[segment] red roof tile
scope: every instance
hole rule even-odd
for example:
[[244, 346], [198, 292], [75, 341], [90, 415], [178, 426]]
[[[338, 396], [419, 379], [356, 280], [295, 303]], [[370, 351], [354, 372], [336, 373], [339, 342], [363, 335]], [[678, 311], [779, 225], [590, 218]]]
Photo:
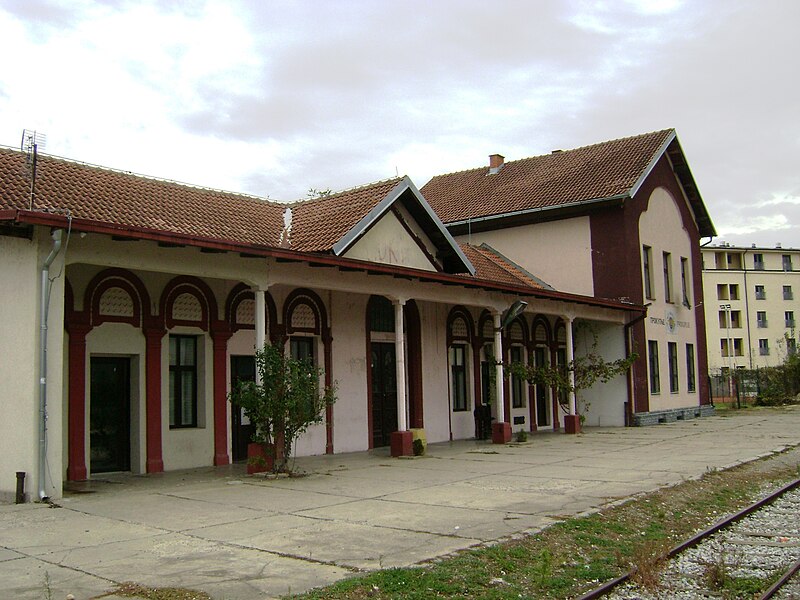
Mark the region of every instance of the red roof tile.
[[394, 178], [345, 191], [317, 199], [299, 202], [291, 205], [293, 212], [291, 238], [291, 249], [312, 252], [327, 251], [368, 214], [403, 178]]
[[[37, 163], [34, 209], [70, 212], [74, 218], [91, 220], [123, 226], [135, 227], [263, 246], [276, 246], [283, 226], [281, 204], [249, 196], [191, 186], [88, 165], [40, 154]], [[27, 209], [29, 205], [30, 178], [25, 153], [0, 148], [0, 209]]]
[[475, 278], [480, 279], [500, 282], [512, 285], [546, 289], [542, 285], [510, 261], [506, 260], [485, 246], [475, 246], [467, 244], [460, 244], [461, 249], [476, 269]]
[[489, 167], [436, 176], [421, 189], [423, 195], [444, 222], [449, 223], [475, 218], [541, 208], [555, 207], [582, 201], [608, 198], [629, 193], [659, 151], [674, 133], [673, 128], [651, 133], [605, 142], [570, 150], [508, 162], [495, 174], [489, 174]]

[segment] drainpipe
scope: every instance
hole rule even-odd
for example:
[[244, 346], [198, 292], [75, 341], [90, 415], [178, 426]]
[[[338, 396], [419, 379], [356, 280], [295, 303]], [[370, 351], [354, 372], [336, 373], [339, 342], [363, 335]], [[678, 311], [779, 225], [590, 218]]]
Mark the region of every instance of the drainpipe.
[[47, 450], [46, 437], [47, 406], [46, 397], [47, 356], [47, 322], [49, 311], [50, 288], [49, 269], [61, 249], [62, 243], [63, 230], [57, 230], [52, 233], [53, 246], [42, 267], [41, 278], [40, 307], [39, 376], [39, 453], [38, 476], [39, 497], [40, 501], [48, 501], [48, 496], [45, 489], [46, 448]]

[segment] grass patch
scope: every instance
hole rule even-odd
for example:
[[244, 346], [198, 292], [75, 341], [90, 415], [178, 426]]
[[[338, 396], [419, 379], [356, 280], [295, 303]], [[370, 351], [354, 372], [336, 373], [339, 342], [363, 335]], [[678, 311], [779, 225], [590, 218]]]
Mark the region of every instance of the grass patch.
[[[543, 598], [573, 598], [635, 567], [639, 583], [646, 587], [655, 587], [662, 565], [660, 555], [691, 535], [754, 501], [765, 483], [782, 484], [799, 476], [800, 448], [724, 471], [710, 471], [698, 480], [686, 481], [582, 518], [568, 518], [539, 533], [487, 547], [464, 551], [420, 567], [379, 571], [348, 579], [294, 598], [357, 600], [372, 598], [382, 599], [473, 598], [501, 599], [526, 597]], [[723, 575], [724, 594], [746, 594], [751, 587], [766, 588], [763, 580], [752, 581]]]

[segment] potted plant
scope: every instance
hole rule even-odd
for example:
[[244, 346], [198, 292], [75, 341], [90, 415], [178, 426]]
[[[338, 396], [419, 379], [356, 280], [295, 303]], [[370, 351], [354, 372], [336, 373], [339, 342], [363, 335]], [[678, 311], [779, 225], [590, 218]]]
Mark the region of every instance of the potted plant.
[[296, 360], [286, 355], [282, 347], [268, 343], [261, 349], [256, 350], [255, 359], [259, 382], [239, 381], [229, 396], [229, 400], [242, 408], [245, 415], [254, 427], [252, 442], [248, 447], [248, 473], [271, 471], [285, 472], [295, 439], [307, 430], [309, 426], [323, 422], [326, 407], [335, 401], [335, 387], [320, 388], [321, 370], [308, 361]]

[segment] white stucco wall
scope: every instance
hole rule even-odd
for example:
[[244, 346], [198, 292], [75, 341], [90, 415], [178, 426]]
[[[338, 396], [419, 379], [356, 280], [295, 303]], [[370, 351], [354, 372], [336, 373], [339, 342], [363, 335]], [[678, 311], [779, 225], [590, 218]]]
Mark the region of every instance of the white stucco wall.
[[366, 450], [369, 446], [368, 424], [367, 369], [365, 331], [365, 312], [369, 297], [364, 295], [334, 294], [332, 306], [332, 338], [333, 377], [337, 384], [337, 401], [334, 407], [334, 447], [336, 453]]
[[[16, 472], [26, 472], [25, 491], [28, 499], [38, 499], [39, 413], [39, 392], [40, 286], [41, 268], [53, 245], [48, 230], [34, 232], [33, 240], [0, 236], [0, 343], [3, 349], [0, 364], [0, 404], [3, 418], [0, 424], [0, 502], [15, 500]], [[60, 433], [62, 424], [61, 391], [63, 372], [63, 276], [57, 277], [63, 264], [63, 250], [51, 266], [52, 282], [47, 335], [48, 366], [45, 379], [47, 388], [47, 453], [45, 473], [45, 494], [54, 499], [61, 497], [62, 475], [61, 468], [62, 441]]]
[[345, 257], [381, 263], [399, 265], [431, 271], [436, 271], [434, 266], [393, 213], [388, 212], [357, 242], [345, 253]]
[[460, 236], [456, 239], [462, 243], [468, 242], [474, 245], [486, 243], [518, 264], [532, 274], [560, 291], [589, 295], [593, 295], [593, 281], [591, 255], [591, 234], [589, 217], [576, 217], [557, 221], [506, 228], [499, 230], [481, 232]]
[[15, 472], [20, 471], [27, 473], [26, 492], [32, 496], [36, 493], [36, 475], [38, 399], [37, 370], [38, 359], [37, 344], [38, 303], [34, 299], [38, 298], [37, 271], [37, 246], [35, 242], [20, 238], [0, 237], [0, 282], [0, 339], [3, 345], [3, 355], [0, 361], [0, 404], [3, 408], [3, 417], [0, 423], [0, 502], [13, 501], [15, 490]]
[[[627, 400], [628, 380], [627, 375], [620, 375], [606, 383], [598, 382], [591, 388], [579, 392], [578, 412], [586, 417], [585, 426], [623, 426], [625, 422], [624, 404]], [[584, 355], [589, 352], [596, 334], [597, 346], [596, 351], [606, 362], [624, 358], [625, 352], [624, 334], [621, 328], [604, 323], [591, 323], [588, 329], [578, 328], [575, 337], [575, 356]]]
[[[640, 217], [639, 230], [641, 244], [651, 247], [652, 260], [651, 271], [653, 298], [645, 301], [651, 303], [645, 323], [646, 339], [658, 342], [659, 355], [660, 393], [650, 393], [650, 411], [699, 405], [697, 380], [694, 393], [687, 390], [686, 343], [694, 345], [696, 378], [698, 349], [696, 338], [695, 306], [685, 307], [682, 302], [681, 273], [681, 257], [687, 258], [687, 292], [691, 306], [693, 302], [693, 282], [691, 258], [692, 242], [688, 232], [684, 229], [676, 199], [664, 188], [656, 188], [649, 199], [648, 208]], [[668, 342], [677, 343], [678, 356], [679, 392], [670, 392], [668, 353]], [[672, 301], [668, 302], [665, 296], [663, 268], [663, 252], [671, 253], [672, 277]], [[647, 347], [635, 349], [642, 355], [647, 355]], [[669, 323], [672, 317], [675, 325], [671, 327]]]
[[424, 410], [424, 421], [427, 440], [432, 443], [450, 440], [450, 429], [449, 422], [450, 406], [448, 382], [448, 370], [446, 342], [446, 321], [449, 307], [441, 304], [418, 302], [421, 321], [421, 332]]

